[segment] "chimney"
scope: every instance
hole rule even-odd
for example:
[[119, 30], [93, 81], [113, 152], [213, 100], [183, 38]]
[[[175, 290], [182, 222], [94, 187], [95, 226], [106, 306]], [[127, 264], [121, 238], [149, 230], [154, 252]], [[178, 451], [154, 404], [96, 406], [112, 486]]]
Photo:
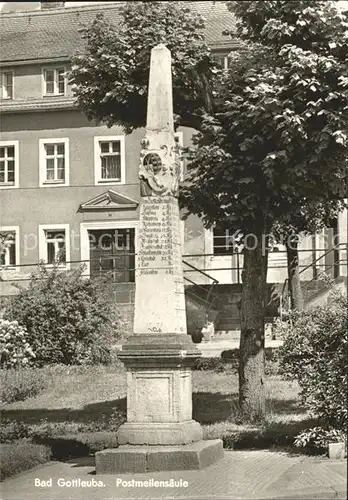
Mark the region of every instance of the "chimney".
[[43, 1], [45, 2], [40, 2], [40, 4], [41, 10], [45, 10], [59, 8], [64, 8], [65, 4], [65, 2], [55, 2]]

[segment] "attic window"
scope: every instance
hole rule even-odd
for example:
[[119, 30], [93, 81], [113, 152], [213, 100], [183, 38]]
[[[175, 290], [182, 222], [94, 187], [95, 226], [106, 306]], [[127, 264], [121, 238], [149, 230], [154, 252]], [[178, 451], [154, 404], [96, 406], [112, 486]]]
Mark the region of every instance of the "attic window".
[[44, 69], [44, 95], [48, 96], [59, 95], [65, 95], [65, 70], [64, 66], [59, 68], [54, 68]]
[[12, 99], [13, 97], [13, 71], [2, 71], [4, 72], [0, 72], [0, 97], [3, 99]]

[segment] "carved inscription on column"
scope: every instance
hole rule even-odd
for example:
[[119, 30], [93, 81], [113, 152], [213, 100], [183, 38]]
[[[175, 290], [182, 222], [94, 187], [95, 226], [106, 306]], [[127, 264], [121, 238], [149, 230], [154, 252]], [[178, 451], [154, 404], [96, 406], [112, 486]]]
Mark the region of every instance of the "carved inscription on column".
[[152, 197], [142, 199], [139, 234], [138, 275], [175, 275], [179, 272], [180, 258], [180, 232], [178, 208], [176, 199], [172, 197]]

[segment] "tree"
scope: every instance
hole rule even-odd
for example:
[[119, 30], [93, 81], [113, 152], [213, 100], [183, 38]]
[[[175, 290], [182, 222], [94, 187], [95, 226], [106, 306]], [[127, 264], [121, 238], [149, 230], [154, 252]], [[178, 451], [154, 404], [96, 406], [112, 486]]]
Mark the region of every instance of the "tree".
[[209, 49], [205, 42], [202, 30], [204, 26], [203, 19], [180, 2], [147, 1], [149, 2], [126, 2], [124, 7], [119, 8], [124, 23], [115, 27], [104, 18], [103, 14], [99, 14], [90, 26], [82, 29], [82, 36], [86, 42], [86, 54], [73, 56], [70, 76], [79, 105], [88, 118], [105, 122], [110, 127], [116, 124], [122, 125], [128, 133], [137, 128], [144, 127], [146, 123], [147, 95], [151, 49], [159, 43], [164, 43], [172, 53], [173, 97], [175, 105], [176, 123], [196, 128], [200, 126], [203, 108], [212, 111], [212, 95], [209, 83], [214, 77], [214, 63]]
[[213, 225], [217, 221], [230, 229], [240, 229], [245, 236], [244, 246], [243, 285], [241, 312], [240, 377], [239, 396], [243, 412], [254, 418], [265, 413], [264, 386], [264, 319], [263, 291], [266, 281], [265, 262], [267, 251], [267, 234], [274, 232], [275, 224], [283, 223], [307, 204], [320, 204], [325, 207], [333, 201], [344, 197], [347, 178], [346, 164], [347, 144], [348, 75], [347, 68], [347, 16], [338, 12], [331, 2], [245, 1], [229, 3], [239, 21], [239, 33], [244, 42], [243, 49], [234, 54], [230, 71], [223, 77], [219, 90], [219, 104], [214, 116], [205, 116], [190, 165], [191, 169], [182, 192], [183, 202], [190, 212], [202, 216], [207, 225]]
[[286, 2], [282, 1], [229, 2], [240, 23], [241, 49], [234, 54], [231, 69], [227, 72], [217, 71], [202, 35], [203, 21], [182, 2], [128, 2], [122, 10], [123, 24], [115, 28], [100, 17], [82, 33], [87, 42], [87, 55], [75, 57], [71, 77], [80, 106], [87, 116], [107, 123], [123, 125], [127, 132], [145, 125], [145, 116], [150, 50], [163, 41], [173, 53], [173, 88], [176, 123], [194, 128], [199, 132], [190, 159], [190, 170], [181, 192], [181, 202], [188, 212], [199, 215], [207, 228], [217, 222], [227, 229], [240, 229], [244, 237], [244, 252], [240, 358], [240, 401], [243, 411], [252, 418], [262, 417], [265, 412], [264, 373], [264, 296], [267, 266], [267, 239], [275, 223], [304, 204], [304, 200], [326, 203], [342, 197], [346, 174], [345, 167], [347, 118], [343, 111], [347, 109], [346, 18], [328, 2]]

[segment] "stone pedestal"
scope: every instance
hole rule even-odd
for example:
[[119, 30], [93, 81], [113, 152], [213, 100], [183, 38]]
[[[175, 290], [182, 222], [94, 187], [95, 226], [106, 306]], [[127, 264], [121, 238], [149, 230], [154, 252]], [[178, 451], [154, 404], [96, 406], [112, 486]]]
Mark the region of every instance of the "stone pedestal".
[[156, 445], [174, 445], [185, 444], [202, 439], [202, 431], [200, 425], [192, 419], [192, 395], [191, 368], [201, 354], [187, 335], [174, 335], [135, 335], [129, 338], [127, 343], [122, 349], [120, 357], [127, 369], [127, 421], [118, 431], [119, 444]]
[[119, 356], [127, 367], [127, 422], [118, 429], [119, 448], [106, 450], [96, 453], [96, 474], [107, 474], [199, 469], [206, 467], [223, 457], [223, 445], [221, 440], [202, 441], [202, 430], [200, 424], [192, 419], [192, 395], [191, 368], [201, 354], [187, 335], [174, 334], [150, 335], [132, 335], [123, 347]]
[[118, 429], [119, 448], [96, 453], [96, 474], [203, 468], [223, 456], [222, 440], [203, 441], [201, 425], [192, 419], [192, 394], [191, 369], [201, 354], [186, 331], [186, 319], [178, 192], [180, 173], [180, 163], [174, 135], [170, 52], [163, 44], [152, 49], [151, 60], [146, 135], [142, 143], [139, 173], [141, 184], [140, 216], [137, 249], [134, 333], [123, 346], [119, 356], [127, 368], [127, 422]]

